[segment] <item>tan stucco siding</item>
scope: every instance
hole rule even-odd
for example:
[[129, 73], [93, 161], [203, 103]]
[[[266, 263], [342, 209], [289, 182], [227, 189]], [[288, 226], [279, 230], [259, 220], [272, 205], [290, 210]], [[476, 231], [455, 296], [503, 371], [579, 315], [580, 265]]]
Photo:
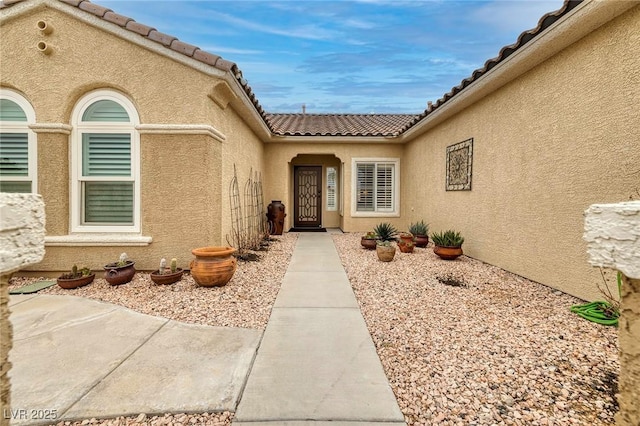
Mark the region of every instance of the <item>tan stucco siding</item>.
[[[346, 232], [364, 232], [371, 229], [380, 222], [390, 222], [399, 227], [405, 226], [404, 222], [401, 217], [390, 216], [384, 217], [352, 217], [351, 212], [352, 182], [352, 158], [400, 158], [400, 170], [402, 174], [403, 162], [402, 157], [403, 149], [402, 145], [383, 142], [375, 142], [364, 144], [341, 142], [343, 143], [270, 143], [265, 145], [266, 189], [266, 200], [281, 200], [286, 204], [287, 216], [285, 222], [285, 230], [293, 225], [293, 183], [291, 162], [297, 155], [321, 155], [324, 159], [325, 155], [332, 155], [338, 158], [340, 162], [344, 164], [340, 192], [343, 202], [343, 216], [341, 220], [341, 229]], [[402, 182], [400, 186], [402, 192]]]
[[[89, 247], [48, 246], [44, 261], [31, 268], [38, 271], [59, 271], [76, 263], [98, 268], [115, 258], [124, 250], [135, 262], [138, 269], [154, 269], [161, 257], [178, 257], [181, 267], [188, 267], [192, 248], [223, 243], [223, 211], [227, 211], [228, 168], [222, 168], [223, 156], [235, 152], [233, 158], [245, 160], [248, 167], [260, 168], [261, 143], [230, 107], [223, 109], [208, 96], [218, 79], [76, 19], [55, 9], [39, 7], [3, 24], [0, 45], [2, 55], [0, 85], [21, 92], [35, 109], [37, 124], [71, 124], [71, 112], [79, 98], [97, 88], [114, 90], [129, 98], [135, 106], [142, 125], [192, 125], [209, 126], [229, 137], [222, 142], [210, 134], [146, 134], [140, 134], [141, 174], [141, 234], [154, 240], [149, 246], [135, 247], [125, 245], [105, 247], [98, 243]], [[38, 133], [38, 189], [45, 201], [47, 217], [47, 236], [66, 236], [70, 231], [70, 149], [72, 136], [62, 131], [55, 133]], [[44, 20], [55, 29], [48, 35], [42, 35], [36, 28], [37, 20]], [[43, 39], [54, 49], [50, 55], [41, 54], [34, 46]]]
[[[636, 7], [525, 74], [407, 145], [403, 178], [403, 206], [409, 220], [424, 219], [431, 223], [432, 231], [456, 227], [466, 238], [464, 249], [469, 255], [532, 279], [588, 299], [600, 297], [596, 287], [601, 275], [587, 265], [586, 246], [582, 239], [584, 210], [591, 204], [626, 200], [640, 185], [640, 114], [637, 105], [640, 95], [640, 7]], [[445, 192], [445, 167], [446, 147], [472, 137], [474, 142], [472, 191]], [[419, 172], [420, 178], [409, 177]]]

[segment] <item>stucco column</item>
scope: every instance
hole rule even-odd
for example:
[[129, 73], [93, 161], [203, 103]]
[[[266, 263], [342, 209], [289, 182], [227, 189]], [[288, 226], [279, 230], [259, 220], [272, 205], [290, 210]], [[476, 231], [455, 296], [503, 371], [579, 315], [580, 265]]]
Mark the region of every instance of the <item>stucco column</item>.
[[10, 418], [10, 387], [8, 372], [11, 366], [8, 360], [8, 355], [12, 345], [12, 328], [9, 320], [8, 295], [8, 282], [12, 273], [25, 266], [40, 262], [44, 256], [45, 217], [44, 210], [44, 204], [40, 195], [30, 194], [14, 194], [0, 193], [0, 359], [1, 363], [0, 372], [0, 426], [8, 425]]
[[589, 263], [594, 266], [616, 269], [623, 274], [623, 282], [621, 298], [621, 316], [619, 324], [620, 367], [619, 388], [618, 401], [620, 410], [616, 417], [616, 425], [633, 426], [640, 425], [640, 353], [640, 200], [616, 204], [598, 204], [590, 206], [585, 213], [585, 231], [584, 238], [588, 243]]

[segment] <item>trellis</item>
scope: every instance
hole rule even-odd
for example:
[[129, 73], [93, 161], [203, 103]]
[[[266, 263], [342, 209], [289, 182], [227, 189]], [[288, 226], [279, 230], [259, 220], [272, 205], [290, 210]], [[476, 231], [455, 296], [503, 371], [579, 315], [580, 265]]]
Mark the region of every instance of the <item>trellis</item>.
[[227, 236], [227, 242], [232, 246], [238, 249], [239, 254], [243, 254], [247, 250], [257, 250], [261, 249], [262, 243], [267, 236], [267, 229], [266, 216], [264, 213], [264, 202], [261, 175], [251, 169], [248, 178], [243, 187], [242, 201], [238, 181], [236, 168], [234, 164], [234, 174], [229, 187], [231, 215], [231, 234]]

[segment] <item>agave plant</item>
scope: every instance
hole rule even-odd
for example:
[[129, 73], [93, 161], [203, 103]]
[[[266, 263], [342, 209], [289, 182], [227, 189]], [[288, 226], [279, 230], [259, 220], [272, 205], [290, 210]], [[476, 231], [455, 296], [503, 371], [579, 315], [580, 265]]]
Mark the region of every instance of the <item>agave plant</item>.
[[411, 223], [409, 227], [409, 232], [415, 236], [420, 235], [420, 236], [424, 236], [428, 235], [429, 227], [422, 219], [420, 222]]
[[448, 230], [438, 233], [433, 233], [431, 236], [432, 241], [436, 246], [445, 247], [461, 247], [464, 241], [464, 239], [459, 232], [452, 230]]
[[389, 223], [381, 223], [374, 227], [374, 232], [378, 235], [379, 240], [384, 241], [391, 241], [395, 240], [398, 231], [394, 226]]

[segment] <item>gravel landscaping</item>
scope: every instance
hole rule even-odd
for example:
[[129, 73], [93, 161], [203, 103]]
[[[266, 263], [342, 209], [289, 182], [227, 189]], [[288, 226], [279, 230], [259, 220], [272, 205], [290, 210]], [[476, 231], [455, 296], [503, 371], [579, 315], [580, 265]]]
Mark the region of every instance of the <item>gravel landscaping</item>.
[[434, 254], [431, 247], [416, 250], [411, 254], [397, 252], [393, 261], [388, 263], [378, 261], [376, 253], [360, 248], [360, 234], [337, 234], [333, 237], [386, 373], [408, 425], [611, 425], [617, 408], [614, 397], [619, 369], [617, 329], [589, 322], [569, 312], [570, 305], [582, 302], [578, 299], [500, 269], [464, 256], [454, 261], [443, 261]]
[[[333, 234], [333, 238], [381, 360], [406, 421], [410, 425], [611, 425], [617, 408], [614, 397], [619, 367], [617, 329], [589, 322], [571, 313], [568, 308], [580, 300], [487, 264], [463, 256], [454, 261], [441, 261], [429, 247], [410, 254], [397, 252], [394, 261], [387, 263], [378, 261], [375, 251], [363, 250], [360, 245], [361, 234]], [[295, 245], [297, 234], [286, 234], [275, 241], [259, 262], [240, 262], [237, 272], [227, 286], [219, 288], [200, 288], [188, 274], [177, 284], [166, 286], [153, 285], [146, 273], [138, 273], [133, 282], [114, 288], [101, 278], [88, 286], [74, 290], [63, 290], [54, 285], [40, 293], [83, 296], [118, 304], [143, 313], [199, 324], [264, 329]], [[229, 425], [234, 414], [227, 413], [178, 414], [150, 417], [144, 416], [74, 422], [59, 422], [58, 426], [94, 424], [115, 426], [134, 425]], [[14, 278], [9, 288], [26, 284], [34, 279]]]

